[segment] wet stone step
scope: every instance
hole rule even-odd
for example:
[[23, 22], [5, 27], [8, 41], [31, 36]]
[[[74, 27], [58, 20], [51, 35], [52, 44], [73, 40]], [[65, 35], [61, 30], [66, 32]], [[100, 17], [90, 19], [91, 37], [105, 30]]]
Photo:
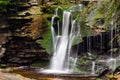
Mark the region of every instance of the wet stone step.
[[26, 10], [31, 7], [31, 5], [27, 3], [23, 3], [25, 4], [18, 5], [18, 7], [17, 11], [22, 11]]
[[27, 60], [23, 60], [25, 61], [19, 61], [18, 63], [24, 64], [25, 63], [31, 63], [33, 61], [28, 60], [30, 61]]
[[37, 59], [41, 57], [41, 58], [45, 58], [43, 57], [46, 56], [46, 52], [40, 45], [35, 43], [35, 40], [30, 39], [32, 38], [25, 37], [11, 36], [10, 35], [11, 39], [4, 45], [6, 46], [6, 50], [5, 54], [3, 58], [3, 61], [4, 59], [7, 64], [13, 63], [16, 64], [25, 64], [29, 63], [29, 64]]
[[8, 60], [14, 62], [20, 61], [20, 58], [14, 57], [16, 58], [12, 58]]
[[15, 55], [17, 53], [15, 52], [5, 52], [5, 54], [10, 55]]
[[22, 58], [21, 57], [25, 58], [28, 57], [26, 58], [34, 57], [37, 55], [26, 54], [24, 55], [18, 54], [16, 57]]
[[17, 62], [15, 63], [19, 62], [17, 63], [22, 62], [28, 62], [26, 61], [30, 62], [33, 61], [34, 57], [33, 59], [31, 58], [24, 58], [12, 57], [13, 58], [9, 59], [9, 62]]
[[31, 63], [33, 61], [29, 61], [25, 60], [27, 61], [13, 61], [10, 63], [19, 64], [24, 64]]
[[25, 49], [21, 51], [26, 52], [30, 53], [28, 52], [32, 53], [41, 52], [47, 52], [44, 50], [38, 50], [32, 49], [34, 50], [27, 49]]
[[[24, 45], [37, 45], [31, 41], [31, 42], [28, 41], [27, 43], [25, 40], [24, 42], [19, 42], [19, 43], [17, 42], [17, 40], [13, 42], [10, 42], [8, 44], [11, 44], [10, 47], [18, 47], [19, 45], [22, 46], [23, 43]], [[18, 45], [18, 44], [20, 44]]]
[[0, 45], [5, 44], [7, 41], [7, 36], [9, 35], [5, 34], [0, 34]]
[[[25, 55], [28, 53], [24, 52], [19, 52], [16, 54]], [[35, 53], [29, 53], [27, 54], [35, 55]]]
[[16, 23], [14, 22], [18, 22], [25, 23], [33, 21], [32, 20], [32, 18], [28, 18], [18, 17], [8, 17], [8, 19], [7, 19], [9, 23], [14, 24]]
[[34, 53], [30, 53], [20, 54], [16, 52], [6, 52], [5, 54], [10, 56], [17, 57], [35, 57], [37, 55]]

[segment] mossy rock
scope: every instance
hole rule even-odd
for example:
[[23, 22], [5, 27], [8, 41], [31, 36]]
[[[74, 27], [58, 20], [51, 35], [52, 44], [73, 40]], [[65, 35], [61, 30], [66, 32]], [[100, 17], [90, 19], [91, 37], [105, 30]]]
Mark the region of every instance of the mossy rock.
[[43, 13], [52, 14], [53, 14], [54, 11], [57, 6], [53, 5], [43, 5], [45, 6], [41, 6], [41, 9]]

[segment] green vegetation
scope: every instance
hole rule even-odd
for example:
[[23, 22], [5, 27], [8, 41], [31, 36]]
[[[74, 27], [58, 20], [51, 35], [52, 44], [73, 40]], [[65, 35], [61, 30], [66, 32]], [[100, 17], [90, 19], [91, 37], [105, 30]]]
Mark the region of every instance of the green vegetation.
[[43, 38], [43, 40], [38, 40], [36, 41], [39, 45], [40, 43], [42, 47], [46, 49], [44, 50], [46, 50], [48, 54], [50, 54], [52, 50], [52, 43], [51, 39], [52, 41], [51, 36], [51, 32], [50, 31], [46, 31], [48, 32], [44, 33]]
[[0, 3], [0, 12], [6, 12], [7, 10], [6, 11], [7, 7], [7, 6], [10, 1], [8, 0], [1, 0]]
[[51, 25], [49, 20], [47, 20], [46, 16], [44, 19], [44, 23], [42, 24], [46, 24], [44, 25], [48, 28], [46, 28], [46, 32], [44, 32], [43, 36], [42, 34], [43, 40], [38, 40], [36, 41], [39, 45], [40, 43], [42, 47], [46, 49], [44, 50], [46, 50], [48, 54], [50, 54], [52, 50], [52, 49], [51, 45], [52, 47], [52, 42], [51, 31], [50, 25]]
[[11, 5], [14, 6], [12, 5], [17, 6], [27, 1], [25, 0], [0, 0], [0, 13], [6, 13], [8, 8], [9, 8], [8, 5]]
[[64, 3], [69, 2], [69, 0], [53, 0], [58, 3], [59, 2]]
[[[107, 1], [102, 1], [94, 2], [94, 1], [90, 3], [87, 7], [86, 6], [80, 14], [80, 16], [82, 16], [81, 20], [82, 22], [86, 22], [90, 27], [90, 28], [94, 28], [95, 25], [98, 24], [96, 25], [101, 25], [99, 21], [101, 19], [102, 19], [105, 21], [101, 24], [103, 25], [106, 32], [108, 31], [108, 33], [111, 29], [115, 29], [116, 31], [116, 33], [112, 40], [109, 42], [111, 44], [116, 38], [119, 44], [120, 47], [120, 3], [119, 5], [120, 1], [120, 0], [105, 0]], [[83, 23], [81, 26], [82, 33], [83, 37], [86, 36], [88, 31], [93, 32], [95, 32], [90, 29], [88, 29], [87, 25]], [[117, 51], [119, 50], [115, 48], [115, 49], [112, 50]]]
[[91, 3], [85, 8], [84, 9], [82, 12], [81, 17], [82, 15], [82, 21], [89, 22], [89, 25], [94, 25], [97, 21], [97, 19], [104, 18], [105, 22], [105, 26], [108, 27], [113, 19], [114, 21], [116, 16], [119, 12], [120, 14], [120, 6], [119, 2], [120, 2], [119, 0], [111, 0], [113, 1], [109, 0], [105, 0], [107, 1], [100, 1], [96, 3], [97, 2], [93, 2]]
[[36, 43], [41, 44], [41, 46], [45, 49], [48, 54], [51, 54], [52, 50], [52, 41], [51, 30], [50, 26], [51, 28], [51, 17], [53, 16], [55, 8], [58, 6], [54, 5], [50, 6], [52, 5], [44, 5], [40, 7], [42, 12], [43, 12], [42, 16], [44, 17], [43, 20], [44, 18], [43, 22], [44, 20], [43, 24], [44, 24], [46, 28], [44, 34], [42, 35], [43, 39], [41, 40], [37, 40]]

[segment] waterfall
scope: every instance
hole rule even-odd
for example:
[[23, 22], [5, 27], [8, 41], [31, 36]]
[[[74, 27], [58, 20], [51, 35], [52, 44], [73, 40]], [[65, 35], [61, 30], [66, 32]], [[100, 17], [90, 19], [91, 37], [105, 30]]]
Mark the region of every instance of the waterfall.
[[56, 46], [56, 43], [55, 43], [56, 47], [55, 45], [56, 49], [55, 51], [54, 49], [53, 57], [52, 57], [50, 69], [57, 70], [63, 70], [64, 69], [65, 57], [67, 52], [68, 42], [68, 35], [70, 23], [70, 17], [71, 13], [70, 12], [66, 12], [66, 10], [63, 14], [63, 22], [62, 29], [62, 33], [61, 37], [60, 35], [56, 36], [56, 37], [60, 36], [60, 39], [59, 37], [58, 41], [54, 41], [58, 43], [57, 44]]
[[114, 27], [113, 29], [114, 23], [115, 22], [111, 21], [111, 25], [110, 36], [110, 48], [111, 58], [113, 58], [113, 40], [114, 36], [113, 33], [114, 35], [113, 31]]
[[[52, 31], [53, 41], [54, 51], [53, 56], [51, 60], [51, 62], [50, 69], [53, 70], [58, 71], [56, 70], [60, 71], [65, 70], [69, 70], [70, 67], [70, 63], [69, 62], [71, 61], [70, 57], [71, 59], [70, 55], [71, 56], [70, 54], [73, 41], [76, 39], [76, 40], [80, 39], [78, 37], [80, 33], [80, 31], [79, 33], [80, 29], [77, 23], [77, 21], [73, 20], [72, 21], [71, 15], [73, 15], [69, 12], [65, 11], [63, 13], [63, 19], [61, 35], [60, 35], [56, 33], [55, 33], [54, 29], [55, 30], [53, 26], [51, 26]], [[53, 15], [52, 22], [53, 24], [52, 25], [54, 24], [53, 21], [55, 17]], [[76, 54], [78, 53], [73, 53]], [[58, 32], [60, 32], [59, 30]]]
[[116, 29], [116, 24], [114, 27], [114, 23], [115, 22], [111, 21], [111, 26], [112, 26], [110, 30], [110, 54], [111, 54], [109, 59], [107, 61], [108, 64], [111, 69], [115, 70], [117, 66], [117, 58], [114, 58], [118, 56], [113, 55], [114, 49], [113, 51], [114, 47], [113, 45], [114, 43], [114, 38], [115, 36], [113, 35], [116, 35], [116, 30], [115, 33], [113, 32], [115, 28]]
[[113, 57], [113, 37], [114, 39], [113, 34], [113, 26], [111, 29], [110, 36], [110, 41], [111, 39], [110, 43], [111, 41], [110, 46], [111, 58]]

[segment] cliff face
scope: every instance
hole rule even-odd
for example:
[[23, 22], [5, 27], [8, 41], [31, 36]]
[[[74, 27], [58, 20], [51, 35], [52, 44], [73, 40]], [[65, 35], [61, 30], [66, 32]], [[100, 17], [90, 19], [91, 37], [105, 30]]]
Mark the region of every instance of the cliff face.
[[[46, 51], [41, 46], [41, 45], [36, 43], [36, 41], [37, 39], [42, 40], [41, 34], [44, 32], [45, 32], [45, 26], [43, 24], [43, 18], [41, 14], [40, 6], [37, 5], [39, 4], [35, 2], [37, 1], [30, 2], [30, 1], [23, 4], [15, 6], [11, 5], [8, 6], [8, 12], [6, 16], [5, 15], [5, 19], [1, 15], [0, 22], [0, 63], [5, 64], [9, 64], [9, 63], [13, 65], [29, 65], [33, 62], [38, 59], [42, 59], [44, 60], [48, 59], [48, 55]], [[1, 64], [0, 65], [1, 67]]]

